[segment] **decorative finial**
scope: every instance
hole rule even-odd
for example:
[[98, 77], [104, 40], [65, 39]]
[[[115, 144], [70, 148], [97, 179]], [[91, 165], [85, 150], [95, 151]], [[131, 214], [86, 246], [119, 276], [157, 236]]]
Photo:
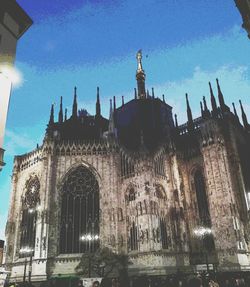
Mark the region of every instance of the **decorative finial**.
[[68, 120], [67, 119], [67, 108], [65, 108], [65, 112], [64, 121]]
[[122, 106], [124, 106], [124, 96], [122, 96]]
[[212, 88], [211, 84], [209, 81], [210, 95], [212, 110], [212, 116], [217, 117], [218, 115], [218, 110], [216, 101]]
[[111, 120], [112, 119], [113, 111], [112, 103], [112, 99], [110, 99], [110, 106], [109, 119]]
[[63, 108], [62, 101], [62, 97], [61, 95], [60, 102], [60, 108], [58, 116], [58, 121], [60, 124], [63, 123]]
[[200, 106], [201, 112], [201, 116], [204, 117], [204, 113], [202, 101], [200, 101]]
[[110, 99], [110, 110], [112, 113], [113, 108], [112, 110], [112, 99]]
[[249, 126], [246, 114], [245, 113], [241, 100], [239, 100], [240, 105], [241, 109], [242, 117], [243, 124], [246, 129], [249, 129]]
[[144, 71], [142, 67], [142, 52], [140, 49], [137, 53], [136, 57], [137, 59], [137, 67], [136, 76], [138, 92], [138, 97], [139, 99], [143, 99], [146, 98], [145, 81], [146, 76]]
[[177, 114], [174, 115], [175, 119], [175, 126], [177, 129], [178, 125]]
[[97, 94], [96, 109], [96, 115], [99, 116], [101, 115], [101, 109], [100, 100], [99, 91], [99, 87], [97, 87]]
[[152, 86], [152, 97], [154, 98], [155, 97], [154, 92], [154, 88]]
[[218, 92], [218, 97], [220, 105], [222, 111], [226, 111], [226, 106], [224, 101], [224, 97], [221, 91], [220, 84], [219, 85], [219, 81], [216, 77], [217, 88]]
[[207, 103], [206, 105], [206, 100], [205, 96], [203, 96], [203, 100], [204, 108], [205, 111], [208, 110]]
[[205, 96], [203, 96], [203, 100], [204, 110], [204, 116], [205, 118], [209, 118], [210, 116], [210, 112], [207, 106], [206, 100]]
[[51, 107], [50, 116], [49, 125], [54, 124], [54, 104], [52, 104]]
[[136, 57], [138, 66], [137, 67], [137, 72], [143, 71], [142, 64], [142, 50], [141, 49], [137, 52]]
[[77, 89], [78, 88], [74, 87], [74, 98], [72, 110], [72, 116], [73, 118], [77, 118]]
[[163, 93], [162, 98], [162, 99], [165, 104], [165, 95]]
[[114, 116], [112, 104], [112, 99], [110, 99], [110, 107], [109, 122], [109, 131], [112, 135], [113, 134], [115, 133], [115, 129]]
[[113, 103], [114, 107], [113, 110], [116, 111], [116, 97], [114, 95], [113, 99]]
[[190, 131], [194, 130], [194, 126], [192, 114], [191, 109], [189, 103], [188, 95], [186, 92], [186, 101], [187, 109], [187, 113], [188, 123], [187, 121], [188, 128]]
[[234, 114], [237, 120], [239, 120], [239, 119], [236, 108], [234, 102], [232, 104], [234, 112]]

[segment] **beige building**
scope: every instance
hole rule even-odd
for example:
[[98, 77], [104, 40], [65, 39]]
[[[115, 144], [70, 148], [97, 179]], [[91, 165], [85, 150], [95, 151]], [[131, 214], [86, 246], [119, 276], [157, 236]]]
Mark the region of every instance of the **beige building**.
[[1, 88], [0, 93], [0, 170], [4, 164], [3, 160], [3, 156], [4, 152], [3, 147], [4, 132], [5, 128], [8, 109], [9, 101], [13, 79], [13, 64], [15, 59], [17, 42], [20, 38], [25, 32], [32, 24], [32, 20], [30, 18], [18, 4], [15, 0], [1, 0], [0, 5], [0, 84]]
[[177, 120], [172, 114], [172, 107], [152, 93], [146, 92], [145, 83], [146, 75], [142, 67], [140, 50], [137, 55], [138, 66], [136, 74], [137, 86], [134, 99], [117, 107], [115, 99], [111, 101], [109, 121], [101, 115], [99, 87], [97, 91], [96, 114], [92, 116], [77, 107], [77, 93], [75, 88], [71, 117], [64, 116], [62, 98], [57, 120], [54, 119], [54, 105], [52, 108], [43, 144], [33, 151], [15, 157], [12, 181], [12, 192], [6, 231], [7, 246], [6, 255], [6, 263], [11, 273], [11, 280], [22, 281], [26, 259], [32, 256], [32, 281], [42, 281], [59, 274], [73, 275], [83, 253], [96, 251], [99, 247], [107, 246], [117, 253], [125, 252], [133, 263], [129, 267], [129, 275], [163, 276], [180, 271], [191, 272], [197, 269], [208, 268], [220, 271], [229, 271], [250, 270], [249, 245], [249, 165], [250, 161], [249, 138], [249, 124], [241, 104], [243, 126], [235, 110], [231, 112], [225, 101], [217, 80], [219, 106], [210, 85], [211, 108], [210, 110], [204, 97], [201, 117], [193, 119], [191, 109], [186, 95], [188, 122], [179, 126]]

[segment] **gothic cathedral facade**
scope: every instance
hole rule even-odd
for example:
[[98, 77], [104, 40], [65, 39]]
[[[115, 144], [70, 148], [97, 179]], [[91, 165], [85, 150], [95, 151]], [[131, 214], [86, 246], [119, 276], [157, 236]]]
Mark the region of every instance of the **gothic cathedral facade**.
[[205, 97], [201, 103], [201, 117], [193, 119], [187, 95], [187, 123], [178, 126], [177, 117], [172, 115], [172, 107], [154, 95], [154, 90], [149, 93], [145, 87], [145, 73], [142, 66], [140, 50], [137, 54], [137, 69], [136, 74], [137, 86], [133, 100], [116, 107], [115, 97], [110, 103], [110, 115], [108, 120], [101, 115], [99, 88], [97, 90], [96, 113], [93, 117], [85, 110], [77, 110], [77, 92], [75, 87], [72, 115], [68, 117], [63, 113], [62, 98], [57, 122], [55, 121], [53, 104], [43, 144], [27, 154], [15, 157], [12, 179], [12, 191], [6, 233], [7, 244], [6, 263], [11, 271], [11, 277], [21, 281], [28, 256], [32, 256], [32, 281], [43, 281], [50, 276], [60, 274], [75, 274], [75, 269], [83, 253], [97, 250], [101, 247], [108, 247], [117, 253], [126, 253], [133, 264], [129, 265], [129, 274], [165, 275], [179, 271], [189, 272], [199, 265], [206, 264], [219, 271], [250, 270], [249, 243], [250, 141], [250, 129], [245, 112], [241, 103], [242, 125], [234, 107], [232, 113], [225, 101], [217, 79], [218, 99], [217, 101], [210, 86], [211, 109], [209, 109]]

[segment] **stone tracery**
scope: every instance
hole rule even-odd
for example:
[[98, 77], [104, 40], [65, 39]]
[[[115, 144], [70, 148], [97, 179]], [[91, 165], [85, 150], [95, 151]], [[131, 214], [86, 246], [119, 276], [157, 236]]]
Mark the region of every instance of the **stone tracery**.
[[97, 180], [93, 173], [87, 168], [83, 166], [79, 166], [68, 175], [64, 181], [61, 188], [61, 195], [62, 199], [61, 206], [61, 215], [60, 238], [60, 253], [81, 253], [89, 251], [93, 251], [97, 249], [99, 245], [99, 188]]
[[30, 177], [25, 184], [24, 195], [22, 199], [22, 214], [21, 223], [20, 230], [21, 228], [20, 247], [20, 257], [27, 256], [27, 252], [31, 255], [34, 251], [35, 243], [36, 229], [37, 213], [36, 207], [40, 204], [40, 183], [38, 178], [36, 175]]

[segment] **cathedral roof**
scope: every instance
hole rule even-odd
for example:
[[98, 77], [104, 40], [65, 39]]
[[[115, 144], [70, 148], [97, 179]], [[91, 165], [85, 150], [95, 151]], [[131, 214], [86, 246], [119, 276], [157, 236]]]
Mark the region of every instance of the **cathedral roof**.
[[174, 125], [172, 115], [172, 108], [164, 102], [157, 98], [149, 97], [148, 98], [138, 99], [134, 99], [122, 106], [116, 110], [116, 119], [115, 117], [117, 131], [117, 135], [120, 142], [128, 148], [134, 150], [139, 149], [142, 144], [149, 150], [155, 149], [158, 145], [169, 138], [170, 130], [174, 128]]
[[[239, 119], [234, 106], [234, 115], [225, 103], [218, 79], [216, 79], [218, 93], [219, 105], [218, 107], [214, 96], [211, 84], [209, 82], [211, 105], [211, 111], [209, 110], [205, 96], [200, 104], [201, 106], [201, 117], [193, 120], [192, 111], [189, 102], [188, 96], [186, 93], [187, 119], [187, 123], [179, 127], [176, 114], [174, 123], [172, 112], [172, 107], [165, 102], [164, 95], [162, 100], [155, 97], [153, 88], [151, 96], [146, 90], [145, 85], [146, 74], [142, 66], [142, 54], [140, 50], [137, 54], [137, 62], [138, 66], [136, 72], [137, 87], [134, 98], [125, 104], [122, 97], [122, 105], [116, 109], [116, 99], [110, 100], [110, 115], [109, 120], [105, 118], [101, 115], [101, 108], [99, 91], [99, 87], [97, 87], [96, 111], [95, 115], [91, 115], [85, 110], [78, 110], [77, 101], [77, 91], [75, 87], [74, 92], [74, 98], [72, 108], [72, 115], [67, 119], [67, 110], [63, 118], [62, 98], [61, 97], [60, 109], [57, 122], [54, 121], [54, 106], [52, 105], [50, 117], [46, 136], [57, 141], [77, 141], [79, 140], [89, 142], [93, 141], [97, 142], [109, 138], [115, 139], [119, 144], [129, 150], [135, 151], [142, 150], [153, 151], [163, 144], [174, 143], [177, 148], [186, 149], [190, 146], [199, 148], [198, 137], [200, 137], [200, 129], [203, 122], [211, 119], [220, 121], [226, 119], [232, 119], [235, 123], [240, 125]], [[248, 120], [240, 101], [244, 127], [248, 132], [249, 128]]]

